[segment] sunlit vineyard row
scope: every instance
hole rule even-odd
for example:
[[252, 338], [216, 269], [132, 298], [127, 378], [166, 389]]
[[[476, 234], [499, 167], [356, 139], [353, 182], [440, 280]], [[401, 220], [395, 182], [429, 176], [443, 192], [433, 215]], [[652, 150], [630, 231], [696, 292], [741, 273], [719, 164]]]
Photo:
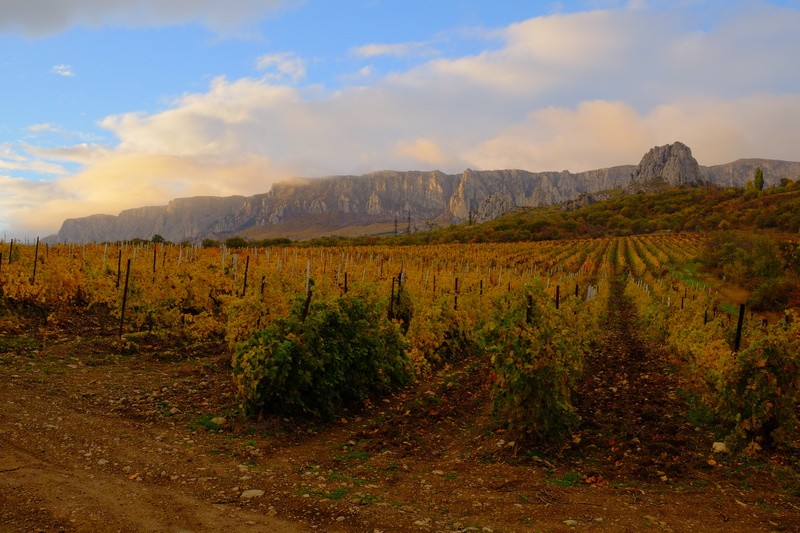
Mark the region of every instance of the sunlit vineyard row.
[[39, 306], [49, 311], [56, 322], [66, 314], [78, 313], [99, 306], [119, 318], [126, 279], [128, 284], [124, 333], [143, 332], [167, 336], [185, 336], [198, 340], [215, 335], [226, 335], [233, 341], [255, 328], [268, 324], [273, 318], [285, 315], [295, 299], [304, 297], [311, 285], [314, 299], [324, 299], [371, 283], [388, 296], [394, 283], [401, 285], [421, 306], [445, 299], [456, 310], [479, 315], [482, 308], [502, 293], [517, 290], [539, 277], [552, 299], [559, 284], [561, 300], [575, 295], [576, 286], [582, 298], [589, 286], [611, 271], [603, 253], [610, 241], [596, 240], [551, 243], [398, 247], [306, 248], [291, 247], [239, 249], [187, 247], [160, 244], [112, 245], [99, 244], [46, 246], [13, 246], [10, 257], [7, 249], [0, 272], [0, 281], [5, 299], [20, 305]]
[[717, 414], [742, 438], [771, 442], [791, 439], [798, 394], [798, 327], [790, 310], [784, 320], [763, 323], [757, 314], [736, 315], [739, 302], [725, 302], [718, 291], [721, 281], [710, 274], [697, 276], [694, 264], [707, 245], [704, 236], [681, 234], [526, 243], [419, 246], [216, 248], [148, 243], [35, 246], [4, 242], [0, 271], [0, 319], [10, 320], [28, 313], [45, 316], [51, 326], [64, 327], [100, 315], [98, 335], [121, 339], [114, 346], [133, 354], [138, 343], [185, 346], [226, 343], [244, 411], [332, 416], [339, 407], [424, 377], [442, 367], [474, 356], [489, 365], [496, 413], [514, 436], [547, 440], [567, 433], [577, 422], [571, 399], [592, 347], [601, 339], [600, 325], [608, 305], [611, 276], [624, 277], [644, 334], [679, 356], [681, 371], [704, 407]]

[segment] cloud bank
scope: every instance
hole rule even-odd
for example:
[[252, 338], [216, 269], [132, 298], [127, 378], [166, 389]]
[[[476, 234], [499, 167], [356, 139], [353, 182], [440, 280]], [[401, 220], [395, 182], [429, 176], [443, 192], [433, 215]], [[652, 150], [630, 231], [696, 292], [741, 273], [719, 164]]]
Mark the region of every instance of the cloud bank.
[[[165, 111], [152, 114], [129, 113], [105, 117], [99, 124], [119, 140], [115, 146], [78, 145], [52, 149], [27, 146], [0, 157], [0, 172], [14, 164], [47, 165], [54, 178], [45, 191], [39, 182], [0, 177], [5, 194], [2, 207], [18, 227], [30, 233], [53, 233], [65, 218], [165, 202], [178, 196], [248, 194], [267, 191], [271, 184], [288, 177], [362, 173], [380, 169], [435, 169], [453, 172], [469, 169], [583, 170], [637, 162], [650, 147], [679, 140], [689, 144], [701, 165], [720, 164], [745, 156], [800, 160], [795, 140], [800, 137], [800, 79], [792, 67], [800, 44], [800, 11], [763, 4], [749, 4], [715, 19], [714, 24], [694, 20], [678, 7], [666, 9], [628, 8], [539, 17], [513, 24], [495, 33], [502, 38], [498, 47], [471, 56], [427, 59], [414, 67], [336, 90], [302, 85], [307, 61], [287, 51], [254, 58], [255, 76], [237, 79], [215, 78], [206, 91], [186, 94], [172, 101]], [[378, 55], [406, 53], [403, 47], [364, 45], [354, 54], [366, 61]], [[59, 175], [63, 162], [79, 163], [83, 170], [67, 176]], [[128, 2], [112, 2], [121, 10]]]
[[93, 27], [100, 27], [104, 25], [116, 25], [128, 27], [163, 26], [190, 22], [199, 22], [218, 32], [228, 32], [236, 30], [249, 20], [257, 19], [284, 6], [287, 2], [282, 0], [165, 0], [3, 0], [0, 21], [0, 31], [13, 31], [32, 36], [52, 35], [63, 31], [74, 25]]

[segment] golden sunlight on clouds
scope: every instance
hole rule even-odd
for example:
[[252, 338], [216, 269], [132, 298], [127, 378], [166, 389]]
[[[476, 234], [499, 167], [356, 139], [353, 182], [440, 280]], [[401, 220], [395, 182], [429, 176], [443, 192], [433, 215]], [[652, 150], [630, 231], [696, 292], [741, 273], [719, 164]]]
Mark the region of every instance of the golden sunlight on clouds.
[[[90, 213], [117, 214], [124, 209], [148, 205], [163, 205], [171, 198], [203, 195], [226, 196], [240, 194], [244, 191], [267, 191], [273, 182], [287, 177], [270, 168], [269, 161], [262, 157], [243, 157], [236, 162], [216, 160], [212, 158], [135, 154], [109, 156], [75, 175], [48, 185], [45, 195], [46, 200], [28, 204], [15, 212], [15, 216], [23, 220], [26, 227], [46, 233], [59, 226], [64, 219], [85, 216]], [[20, 189], [18, 195], [31, 197], [33, 191]]]
[[[796, 139], [800, 137], [800, 95], [761, 95], [730, 101], [704, 99], [680, 101], [662, 105], [645, 114], [638, 113], [633, 107], [621, 102], [593, 101], [581, 103], [576, 109], [562, 108], [547, 108], [531, 112], [526, 121], [507, 129], [501, 134], [479, 145], [464, 157], [480, 168], [504, 168], [519, 167], [528, 169], [581, 171], [624, 164], [636, 164], [649, 147], [681, 140], [690, 147], [701, 165], [712, 165], [730, 162], [738, 158], [757, 157], [781, 159], [796, 151]], [[773, 139], [768, 145], [764, 139]]]
[[575, 109], [550, 107], [531, 112], [525, 122], [509, 128], [500, 135], [484, 142], [471, 151], [469, 157], [479, 168], [519, 168], [556, 171], [567, 170], [574, 172], [624, 164], [638, 163], [644, 151], [654, 143], [656, 137], [631, 107], [619, 102], [591, 101], [582, 103]]
[[429, 139], [424, 138], [420, 138], [410, 142], [402, 141], [397, 143], [395, 150], [395, 155], [402, 159], [408, 159], [416, 161], [426, 169], [434, 168], [439, 169], [450, 165], [447, 157], [436, 143]]

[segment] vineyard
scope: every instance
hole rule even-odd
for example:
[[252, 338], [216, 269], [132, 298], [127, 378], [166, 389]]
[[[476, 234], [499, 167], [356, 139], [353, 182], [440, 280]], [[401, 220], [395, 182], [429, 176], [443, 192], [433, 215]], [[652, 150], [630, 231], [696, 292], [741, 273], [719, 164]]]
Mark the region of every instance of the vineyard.
[[[621, 466], [629, 455], [621, 440], [642, 443], [644, 435], [606, 435], [619, 430], [619, 420], [600, 430], [603, 414], [660, 397], [672, 407], [693, 413], [688, 424], [709, 453], [698, 455], [693, 468], [707, 470], [723, 460], [709, 455], [713, 442], [750, 459], [780, 457], [776, 472], [798, 491], [798, 471], [780, 466], [800, 449], [797, 418], [800, 393], [800, 323], [792, 294], [780, 311], [756, 309], [746, 297], [759, 291], [738, 285], [728, 274], [697, 270], [698, 258], [715, 248], [703, 234], [668, 234], [526, 243], [393, 246], [210, 248], [149, 242], [50, 246], [4, 242], [0, 262], [0, 368], [15, 369], [10, 383], [19, 383], [21, 363], [34, 368], [75, 338], [86, 351], [59, 356], [69, 364], [30, 379], [39, 385], [76, 368], [99, 367], [119, 389], [130, 388], [116, 414], [172, 423], [186, 410], [193, 436], [204, 431], [212, 438], [266, 432], [266, 439], [298, 432], [329, 432], [346, 421], [359, 427], [343, 447], [348, 467], [377, 451], [399, 457], [422, 457], [436, 447], [425, 437], [446, 430], [470, 435], [469, 446], [482, 463], [544, 467], [554, 477], [561, 467], [582, 471], [577, 482], [600, 488], [630, 475], [643, 483], [663, 483], [678, 472], [667, 471], [681, 461], [656, 457], [635, 474]], [[164, 403], [161, 392], [145, 393], [165, 380], [150, 374], [151, 384], [133, 376], [149, 365], [155, 369], [194, 368], [199, 360], [203, 371], [186, 377], [189, 396]], [[668, 376], [638, 387], [625, 380], [613, 385], [605, 383], [639, 362], [611, 354], [611, 344], [636, 359], [645, 351], [660, 354], [654, 374]], [[350, 480], [342, 483], [340, 497], [363, 506], [381, 499]], [[300, 483], [300, 496], [335, 501], [331, 492]], [[300, 503], [279, 513], [308, 520]], [[667, 431], [682, 432], [681, 413], [669, 414], [681, 418]], [[226, 395], [211, 398], [211, 382]], [[304, 477], [313, 470], [311, 463], [300, 466]], [[780, 507], [795, 513], [795, 503]]]

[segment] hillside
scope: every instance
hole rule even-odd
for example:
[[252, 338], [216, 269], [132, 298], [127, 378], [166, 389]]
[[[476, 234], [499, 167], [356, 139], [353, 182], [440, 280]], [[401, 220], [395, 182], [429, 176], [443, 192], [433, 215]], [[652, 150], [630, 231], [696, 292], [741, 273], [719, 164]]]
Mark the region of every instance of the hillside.
[[721, 229], [759, 229], [795, 233], [800, 231], [800, 180], [760, 191], [712, 186], [693, 188], [672, 187], [657, 193], [627, 193], [619, 191], [610, 194], [607, 199], [598, 201], [592, 197], [584, 198], [582, 207], [573, 203], [537, 208], [523, 208], [481, 224], [461, 224], [429, 232], [403, 233], [392, 237], [348, 239], [355, 243], [376, 242], [404, 244], [463, 242], [497, 242], [532, 241], [626, 235], [671, 231], [701, 231]]

